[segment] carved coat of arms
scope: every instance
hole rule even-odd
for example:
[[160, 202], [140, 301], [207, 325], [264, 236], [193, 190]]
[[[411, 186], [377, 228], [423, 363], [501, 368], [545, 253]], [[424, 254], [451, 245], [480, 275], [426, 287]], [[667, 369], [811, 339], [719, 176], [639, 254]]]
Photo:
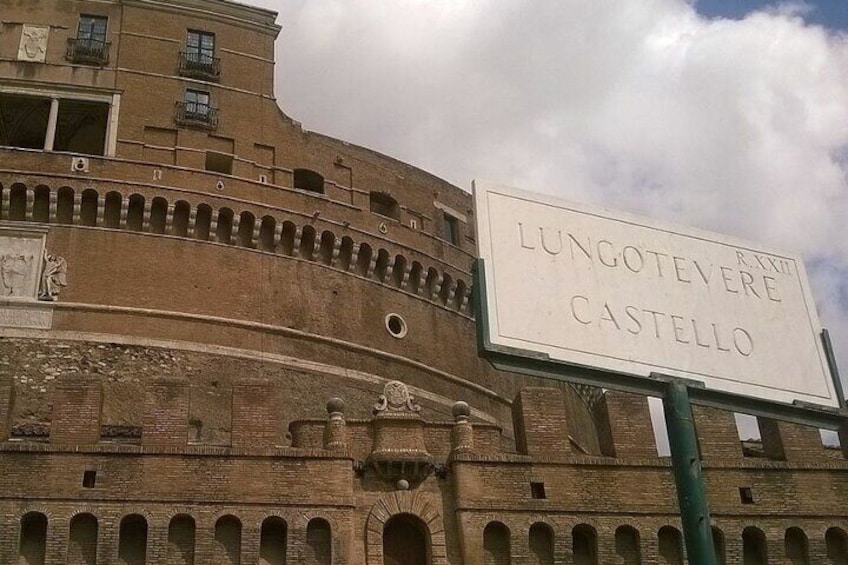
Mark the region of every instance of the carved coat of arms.
[[24, 25], [22, 31], [18, 54], [18, 60], [34, 62], [44, 62], [46, 54], [49, 31], [50, 27], [46, 26]]

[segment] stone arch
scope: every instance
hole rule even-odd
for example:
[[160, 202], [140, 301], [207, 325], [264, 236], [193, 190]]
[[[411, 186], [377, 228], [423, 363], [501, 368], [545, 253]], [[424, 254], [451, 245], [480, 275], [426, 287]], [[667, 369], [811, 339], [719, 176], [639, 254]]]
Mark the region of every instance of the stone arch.
[[161, 197], [154, 197], [151, 203], [149, 226], [150, 233], [160, 234], [164, 234], [166, 230], [166, 226], [168, 206], [167, 201]]
[[366, 525], [366, 551], [367, 565], [384, 565], [383, 554], [383, 530], [386, 523], [393, 517], [406, 514], [420, 519], [425, 526], [430, 538], [431, 560], [429, 565], [447, 565], [445, 532], [443, 520], [436, 506], [430, 503], [423, 494], [406, 491], [397, 491], [383, 496], [375, 502], [368, 517]]
[[262, 251], [271, 252], [275, 252], [275, 232], [277, 224], [276, 219], [267, 215], [261, 218], [258, 243], [258, 248]]
[[191, 210], [189, 203], [184, 200], [178, 200], [174, 206], [171, 225], [171, 233], [177, 236], [183, 237], [187, 237]]
[[34, 190], [34, 197], [32, 217], [33, 221], [37, 222], [46, 223], [50, 221], [49, 215], [50, 211], [50, 189], [44, 185], [38, 185]]
[[374, 269], [374, 277], [380, 282], [384, 282], [388, 272], [389, 264], [391, 260], [389, 252], [387, 250], [380, 248], [377, 254], [377, 258]]
[[110, 191], [105, 195], [104, 218], [104, 227], [115, 229], [120, 229], [120, 223], [122, 202], [123, 198], [120, 192]]
[[509, 565], [512, 563], [511, 546], [511, 531], [503, 522], [495, 520], [488, 523], [483, 530], [483, 551], [484, 563], [487, 565]]
[[287, 560], [288, 537], [288, 526], [286, 521], [282, 518], [278, 516], [267, 516], [262, 523], [260, 533], [259, 562], [262, 565], [285, 565]]
[[240, 215], [240, 217], [237, 234], [237, 243], [239, 246], [253, 248], [255, 247], [253, 240], [253, 234], [256, 220], [254, 214], [248, 211], [243, 211]]
[[615, 532], [615, 554], [623, 565], [638, 565], [641, 561], [641, 555], [640, 538], [638, 530], [632, 526], [628, 525], [624, 525], [617, 528]]
[[93, 227], [96, 226], [98, 209], [99, 194], [93, 189], [84, 189], [81, 195], [80, 210], [80, 216], [79, 221], [80, 225]]
[[280, 242], [281, 252], [286, 255], [290, 256], [294, 254], [294, 244], [297, 229], [294, 223], [290, 221], [284, 221], [281, 232], [281, 238]]
[[392, 284], [396, 287], [401, 288], [403, 285], [407, 262], [406, 258], [402, 255], [398, 254], [395, 257], [392, 269], [391, 276]]
[[457, 311], [462, 310], [463, 303], [467, 290], [467, 286], [464, 280], [458, 279], [456, 282], [456, 288], [454, 300], [454, 304], [450, 306]]
[[242, 531], [242, 523], [239, 518], [231, 514], [224, 514], [216, 520], [214, 528], [214, 542], [213, 546], [214, 558], [216, 563], [226, 563], [229, 565], [239, 565], [241, 561]]
[[598, 544], [597, 541], [597, 532], [595, 528], [584, 523], [575, 525], [572, 530], [572, 552], [574, 565], [597, 565]]
[[233, 227], [234, 215], [233, 210], [227, 207], [224, 207], [218, 210], [217, 219], [217, 226], [215, 232], [216, 241], [227, 245], [231, 244]]
[[10, 190], [9, 207], [7, 218], [12, 221], [23, 221], [27, 218], [25, 217], [26, 209], [27, 189], [25, 185], [20, 183], [13, 183]]
[[355, 273], [361, 276], [367, 276], [370, 268], [370, 264], [373, 253], [371, 246], [365, 242], [359, 245], [355, 270]]
[[124, 516], [120, 522], [119, 528], [118, 549], [118, 563], [124, 565], [145, 565], [147, 558], [148, 528], [148, 518], [138, 512]]
[[790, 527], [785, 531], [784, 543], [785, 555], [787, 562], [793, 565], [809, 565], [809, 559], [808, 542], [807, 537], [803, 530], [797, 527]]
[[848, 534], [842, 529], [838, 527], [829, 527], [825, 534], [825, 539], [828, 564], [833, 565], [844, 565], [848, 564]]
[[139, 194], [133, 194], [129, 196], [126, 220], [127, 229], [134, 231], [142, 231], [143, 225], [145, 202], [145, 198]]
[[749, 526], [744, 529], [742, 535], [743, 565], [763, 565], [767, 563], [768, 559], [768, 555], [766, 538], [762, 530], [753, 526]]
[[339, 250], [339, 259], [338, 268], [344, 271], [348, 271], [350, 269], [354, 246], [353, 240], [347, 236], [341, 238], [341, 244]]
[[530, 563], [537, 565], [553, 565], [555, 561], [554, 557], [555, 539], [554, 529], [548, 524], [544, 522], [535, 522], [530, 527], [528, 533], [528, 540], [530, 551]]
[[330, 523], [324, 518], [317, 517], [309, 520], [306, 530], [306, 552], [305, 561], [306, 565], [330, 565], [332, 562], [332, 531]]
[[658, 532], [659, 562], [663, 564], [674, 565], [683, 565], [683, 539], [679, 530], [672, 526], [662, 526]]
[[67, 561], [68, 565], [94, 565], [96, 562], [98, 530], [98, 520], [92, 513], [83, 511], [75, 514], [71, 519], [69, 525], [69, 543]]
[[202, 203], [197, 206], [196, 210], [194, 230], [194, 237], [199, 240], [208, 241], [210, 236], [212, 217], [212, 209], [210, 205]]
[[316, 238], [316, 229], [311, 225], [305, 225], [302, 229], [300, 243], [298, 250], [300, 256], [311, 261], [314, 257]]
[[20, 519], [19, 551], [18, 552], [21, 565], [43, 565], [45, 562], [48, 522], [48, 518], [44, 513], [36, 511], [28, 511]]
[[326, 265], [332, 265], [333, 261], [334, 247], [335, 247], [336, 237], [334, 233], [330, 231], [325, 231], [321, 234], [320, 241], [320, 246], [319, 246], [321, 262]]
[[421, 286], [421, 282], [423, 271], [423, 267], [419, 261], [413, 261], [410, 270], [408, 285], [408, 290], [414, 294], [418, 294]]
[[57, 190], [57, 213], [56, 222], [62, 224], [72, 224], [74, 219], [74, 198], [75, 194], [73, 189], [67, 186], [63, 186]]
[[168, 532], [167, 555], [168, 563], [189, 565], [194, 563], [196, 523], [192, 516], [184, 513], [174, 515], [169, 524]]

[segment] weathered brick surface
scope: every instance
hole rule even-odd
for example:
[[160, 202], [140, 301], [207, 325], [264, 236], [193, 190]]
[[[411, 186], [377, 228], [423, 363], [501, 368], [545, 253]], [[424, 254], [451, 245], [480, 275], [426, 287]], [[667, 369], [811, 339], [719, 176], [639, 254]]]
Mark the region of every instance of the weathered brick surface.
[[[51, 330], [0, 329], [0, 563], [41, 562], [48, 564], [112, 562], [144, 551], [148, 563], [255, 563], [269, 551], [289, 563], [381, 564], [383, 527], [396, 516], [409, 517], [430, 541], [430, 565], [484, 563], [509, 552], [512, 563], [678, 563], [680, 521], [669, 460], [657, 456], [646, 398], [612, 391], [602, 396], [496, 371], [478, 356], [468, 292], [475, 243], [470, 195], [421, 170], [360, 147], [303, 130], [277, 108], [273, 90], [274, 19], [271, 13], [213, 0], [199, 10], [159, 3], [35, 0], [4, 5], [0, 45], [0, 77], [34, 91], [121, 94], [114, 158], [91, 156], [89, 173], [69, 172], [69, 153], [0, 149], [0, 222], [47, 229], [46, 248], [69, 262], [68, 285], [54, 305]], [[745, 528], [761, 530], [770, 561], [783, 561], [787, 530], [798, 527], [808, 539], [809, 563], [844, 562], [848, 465], [842, 452], [823, 449], [814, 429], [762, 420], [764, 458], [743, 458], [731, 413], [694, 408], [712, 513], [727, 563], [742, 563]], [[107, 16], [112, 59], [103, 68], [69, 64], [64, 51], [83, 14]], [[213, 33], [222, 68], [218, 83], [177, 76], [187, 29]], [[429, 475], [406, 491], [364, 463], [376, 449], [383, 456], [426, 452], [434, 461]], [[422, 419], [374, 421], [375, 397], [390, 378], [415, 388]], [[175, 124], [174, 108], [188, 85], [208, 91], [220, 118], [216, 130]], [[46, 64], [16, 62], [23, 23], [50, 26]], [[346, 446], [324, 451], [325, 402], [336, 395], [346, 400]], [[452, 404], [457, 399], [470, 403], [473, 447], [451, 456]], [[441, 220], [445, 205], [463, 217], [460, 242], [446, 244]], [[324, 195], [294, 187], [295, 169], [308, 169], [324, 178]], [[394, 219], [371, 212], [370, 192], [386, 193], [399, 203]], [[233, 155], [232, 174], [205, 170], [207, 151]], [[409, 333], [396, 338], [385, 328], [387, 313], [403, 315]], [[175, 220], [178, 204], [191, 210], [183, 227]], [[739, 488], [750, 489], [754, 503], [742, 503]], [[492, 522], [497, 535], [486, 544], [484, 533]], [[551, 544], [534, 536], [530, 532], [550, 532]], [[107, 211], [107, 196], [125, 206]], [[197, 220], [206, 206], [208, 226]]]

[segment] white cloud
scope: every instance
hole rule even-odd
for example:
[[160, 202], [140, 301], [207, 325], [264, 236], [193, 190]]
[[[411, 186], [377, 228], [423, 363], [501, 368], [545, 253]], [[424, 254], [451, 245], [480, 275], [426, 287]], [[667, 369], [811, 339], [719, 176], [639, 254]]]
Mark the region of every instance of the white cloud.
[[264, 0], [266, 6], [280, 10], [283, 29], [278, 47], [277, 95], [285, 111], [311, 129], [371, 147], [421, 167], [468, 189], [475, 176], [732, 234], [804, 254], [809, 263], [824, 324], [832, 328], [844, 373], [848, 373], [848, 237], [844, 234], [848, 220], [848, 37], [804, 24], [803, 15], [810, 7], [802, 2], [784, 3], [740, 20], [704, 19], [686, 0], [563, 0], [555, 3], [524, 0], [288, 0], [284, 2]]

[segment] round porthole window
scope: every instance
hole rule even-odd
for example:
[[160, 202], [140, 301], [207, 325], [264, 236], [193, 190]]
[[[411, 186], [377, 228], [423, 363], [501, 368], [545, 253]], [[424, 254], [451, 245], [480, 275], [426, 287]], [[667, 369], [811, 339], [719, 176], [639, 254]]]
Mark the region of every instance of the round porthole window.
[[407, 335], [408, 329], [406, 322], [400, 315], [392, 313], [386, 316], [385, 321], [385, 325], [388, 332], [394, 337], [399, 339], [403, 338]]

